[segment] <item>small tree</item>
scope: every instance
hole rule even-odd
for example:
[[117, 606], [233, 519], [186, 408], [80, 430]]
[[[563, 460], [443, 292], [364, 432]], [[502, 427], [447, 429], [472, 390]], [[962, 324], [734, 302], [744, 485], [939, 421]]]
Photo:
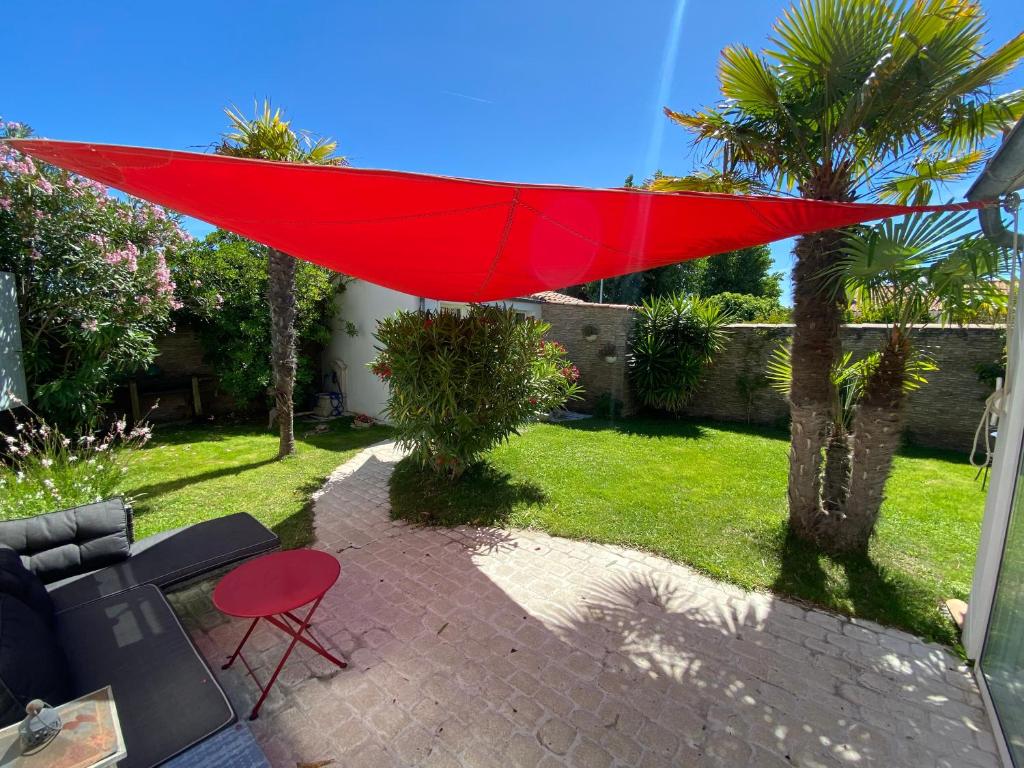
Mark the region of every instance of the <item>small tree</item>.
[[711, 301], [677, 295], [646, 300], [637, 311], [636, 322], [630, 338], [630, 353], [627, 358], [629, 377], [634, 391], [641, 403], [649, 407], [678, 414], [690, 400], [706, 367], [723, 347], [726, 336], [725, 326], [731, 318]]
[[[175, 285], [165, 257], [191, 239], [165, 209], [136, 200], [112, 198], [103, 185], [31, 159], [4, 145], [0, 145], [0, 270], [16, 274], [24, 363], [31, 404], [41, 415], [69, 430], [83, 426], [98, 418], [103, 404], [110, 401], [117, 379], [151, 363], [156, 353], [154, 339], [171, 327], [170, 311], [179, 306], [174, 294]], [[31, 132], [21, 124], [7, 123], [0, 137], [26, 137]]]
[[921, 384], [921, 357], [915, 346], [916, 331], [925, 324], [919, 321], [934, 309], [943, 323], [962, 323], [1000, 314], [1008, 300], [998, 281], [1004, 266], [996, 249], [978, 232], [963, 232], [972, 215], [967, 213], [952, 217], [941, 214], [921, 214], [883, 222], [874, 228], [857, 231], [846, 238], [841, 259], [833, 272], [849, 297], [868, 309], [887, 306], [889, 318], [882, 347], [864, 363], [862, 388], [852, 420], [852, 465], [841, 523], [828, 536], [841, 551], [866, 551], [878, 519], [894, 457], [904, 431], [906, 394]]
[[530, 319], [520, 320], [511, 310], [488, 306], [473, 306], [466, 317], [453, 312], [401, 312], [380, 321], [376, 337], [382, 346], [370, 369], [388, 383], [390, 394], [385, 412], [395, 428], [399, 444], [411, 451], [414, 458], [437, 473], [456, 479], [487, 450], [516, 433], [523, 424], [580, 396], [579, 372], [569, 361], [561, 344], [543, 339], [549, 325]]
[[789, 321], [789, 312], [781, 306], [776, 298], [728, 292], [711, 295], [707, 297], [710, 302], [717, 306], [735, 322], [783, 323]]
[[[297, 364], [295, 346], [295, 327], [297, 312], [295, 297], [296, 259], [274, 248], [267, 248], [269, 281], [266, 298], [270, 307], [271, 363], [274, 374], [274, 386], [280, 437], [278, 457], [282, 458], [295, 452], [293, 412], [293, 396]], [[272, 110], [269, 102], [265, 101], [261, 110], [251, 120], [236, 110], [226, 110], [232, 126], [217, 149], [218, 153], [238, 157], [323, 165], [345, 165], [345, 157], [335, 156], [336, 142], [312, 137], [307, 134], [298, 135], [282, 117], [280, 110]]]

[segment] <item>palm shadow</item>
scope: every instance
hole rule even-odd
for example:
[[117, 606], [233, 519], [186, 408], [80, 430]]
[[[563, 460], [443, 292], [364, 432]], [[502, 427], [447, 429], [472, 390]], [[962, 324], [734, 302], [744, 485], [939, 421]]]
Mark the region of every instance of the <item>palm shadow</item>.
[[511, 474], [497, 469], [488, 463], [482, 462], [470, 467], [457, 482], [453, 482], [421, 467], [413, 458], [405, 458], [397, 464], [390, 482], [390, 498], [393, 517], [415, 523], [446, 526], [503, 526], [512, 513], [524, 506], [543, 504], [548, 497], [541, 487], [534, 483], [515, 480]]
[[[923, 634], [927, 638], [957, 647], [957, 639], [952, 627], [936, 606], [928, 612], [929, 601], [919, 594], [920, 588], [898, 574], [888, 572], [873, 561], [869, 554], [853, 554], [833, 555], [823, 553], [813, 545], [787, 533], [783, 541], [780, 555], [781, 567], [771, 588], [776, 593], [789, 595], [808, 603], [848, 615], [853, 615], [891, 626], [913, 626], [926, 629]], [[835, 582], [837, 569], [845, 578], [846, 590], [838, 590]], [[833, 566], [831, 575], [825, 565]]]

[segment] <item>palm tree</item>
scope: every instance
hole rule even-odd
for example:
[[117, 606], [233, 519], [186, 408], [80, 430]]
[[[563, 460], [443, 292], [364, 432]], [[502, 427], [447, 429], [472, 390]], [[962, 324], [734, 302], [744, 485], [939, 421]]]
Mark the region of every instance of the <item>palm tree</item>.
[[[271, 320], [271, 360], [274, 379], [275, 402], [280, 436], [278, 459], [295, 453], [293, 394], [296, 374], [295, 327], [297, 308], [295, 297], [295, 281], [296, 263], [294, 258], [274, 248], [268, 248], [268, 298]], [[269, 101], [264, 101], [261, 111], [258, 106], [252, 119], [247, 118], [239, 110], [230, 108], [225, 110], [231, 124], [229, 132], [225, 133], [216, 151], [229, 156], [322, 165], [346, 165], [346, 158], [334, 154], [337, 144], [333, 141], [295, 132], [277, 109], [272, 110]]]
[[889, 320], [881, 349], [862, 363], [860, 388], [852, 421], [852, 467], [841, 520], [832, 537], [839, 551], [866, 551], [882, 505], [884, 489], [904, 429], [904, 407], [907, 393], [919, 386], [930, 363], [914, 347], [915, 332], [925, 324], [920, 319], [934, 313], [943, 322], [961, 323], [996, 315], [1006, 308], [1007, 296], [999, 279], [1005, 266], [991, 243], [977, 232], [962, 233], [970, 215], [918, 214], [899, 221], [886, 221], [872, 229], [855, 231], [845, 239], [842, 257], [834, 268], [835, 285], [865, 310], [884, 305]]
[[[853, 361], [851, 352], [846, 352], [835, 361], [830, 372], [833, 399], [830, 412], [832, 422], [829, 426], [828, 438], [825, 450], [825, 469], [823, 475], [823, 504], [830, 514], [841, 513], [846, 503], [851, 466], [850, 447], [851, 428], [857, 402], [863, 391], [863, 375], [866, 360]], [[776, 348], [769, 359], [767, 367], [767, 378], [771, 387], [788, 399], [791, 393], [792, 375], [792, 358], [791, 345], [787, 343]]]
[[[965, 177], [984, 160], [986, 140], [1012, 125], [1024, 112], [1024, 90], [993, 96], [992, 84], [1014, 68], [1024, 55], [1024, 32], [987, 55], [984, 51], [985, 18], [975, 0], [801, 0], [784, 13], [773, 27], [772, 48], [760, 53], [741, 45], [724, 49], [718, 71], [724, 103], [690, 113], [666, 110], [667, 116], [694, 135], [696, 143], [707, 148], [725, 176], [749, 176], [766, 188], [820, 200], [849, 201], [860, 199], [925, 202], [937, 184]], [[792, 361], [790, 469], [788, 491], [791, 531], [828, 549], [842, 539], [843, 521], [835, 518], [823, 501], [821, 483], [824, 449], [829, 436], [835, 397], [830, 374], [840, 354], [839, 331], [844, 306], [842, 294], [829, 290], [820, 276], [840, 259], [843, 233], [832, 229], [799, 237], [795, 249]], [[655, 188], [672, 188], [670, 178]]]

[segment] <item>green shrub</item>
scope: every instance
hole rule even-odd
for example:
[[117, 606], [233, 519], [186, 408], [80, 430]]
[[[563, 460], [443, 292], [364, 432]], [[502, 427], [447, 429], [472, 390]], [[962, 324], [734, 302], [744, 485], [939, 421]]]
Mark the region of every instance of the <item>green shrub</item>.
[[[186, 249], [180, 249], [171, 260], [183, 306], [177, 315], [178, 320], [196, 328], [206, 360], [211, 364], [221, 387], [240, 406], [263, 401], [271, 381], [270, 346], [270, 312], [267, 300], [268, 260], [265, 247], [219, 229]], [[320, 351], [329, 342], [331, 321], [335, 313], [334, 295], [344, 287], [328, 269], [299, 260], [296, 272], [296, 348], [298, 364], [295, 395], [296, 404], [307, 402], [320, 388]]]
[[789, 312], [781, 306], [776, 298], [728, 292], [707, 296], [707, 301], [718, 307], [722, 312], [730, 316], [733, 322], [756, 322], [761, 323], [788, 322]]
[[106, 432], [98, 434], [87, 432], [75, 438], [66, 436], [56, 427], [39, 418], [26, 422], [16, 421], [14, 434], [4, 436], [7, 464], [0, 464], [0, 520], [31, 516], [122, 495], [123, 476], [126, 469], [126, 449], [139, 448], [147, 442], [151, 434], [150, 428], [142, 423], [129, 431], [124, 420], [116, 420]]
[[645, 406], [674, 413], [680, 412], [692, 396], [705, 368], [722, 348], [727, 334], [723, 327], [732, 319], [712, 301], [676, 295], [645, 301], [637, 310], [636, 322], [630, 338], [630, 352], [627, 363], [630, 381], [639, 400]]
[[510, 436], [529, 419], [548, 412], [579, 396], [578, 371], [568, 360], [563, 345], [543, 339], [549, 325], [531, 319], [519, 320], [512, 311], [496, 307], [473, 306], [465, 317], [453, 312], [401, 312], [380, 321], [376, 337], [383, 347], [370, 369], [388, 383], [390, 394], [385, 412], [395, 429], [399, 444], [409, 449], [416, 460], [440, 474], [456, 478], [484, 452]]

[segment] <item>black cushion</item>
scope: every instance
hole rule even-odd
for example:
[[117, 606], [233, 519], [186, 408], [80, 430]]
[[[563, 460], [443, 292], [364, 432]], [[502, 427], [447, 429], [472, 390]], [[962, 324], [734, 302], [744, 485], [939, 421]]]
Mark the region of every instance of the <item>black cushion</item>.
[[154, 584], [162, 588], [193, 579], [211, 571], [278, 548], [281, 542], [275, 534], [250, 515], [239, 513], [201, 522], [188, 527], [162, 533], [136, 542], [132, 547], [132, 556], [127, 560], [81, 577], [70, 579], [50, 587], [56, 611], [60, 612], [142, 584]]
[[70, 665], [74, 698], [111, 684], [128, 756], [118, 768], [147, 768], [158, 765], [235, 721], [235, 715], [224, 694], [157, 587], [143, 585], [57, 615], [57, 631]]
[[131, 512], [120, 497], [38, 516], [0, 522], [0, 542], [18, 551], [29, 569], [47, 583], [122, 561], [129, 557], [131, 540]]
[[74, 698], [66, 659], [60, 648], [55, 631], [32, 609], [10, 594], [0, 594], [0, 726], [8, 726], [25, 718], [25, 705], [33, 699], [39, 698], [55, 706]]
[[17, 552], [11, 548], [0, 544], [0, 594], [12, 595], [33, 610], [52, 628], [54, 621], [54, 606], [46, 588], [38, 577], [26, 568]]

